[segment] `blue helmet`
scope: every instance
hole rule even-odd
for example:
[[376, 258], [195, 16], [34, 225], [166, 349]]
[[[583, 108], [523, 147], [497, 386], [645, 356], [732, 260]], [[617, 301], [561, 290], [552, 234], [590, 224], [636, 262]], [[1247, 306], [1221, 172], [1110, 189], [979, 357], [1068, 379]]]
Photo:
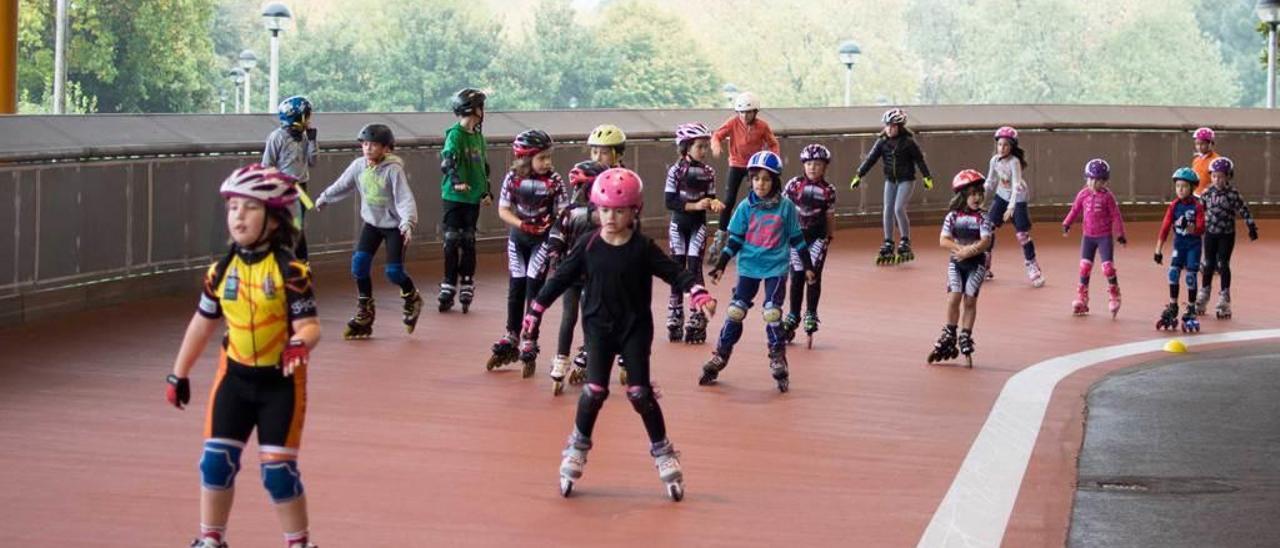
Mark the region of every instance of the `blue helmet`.
[[1199, 181], [1198, 176], [1190, 167], [1179, 167], [1172, 175], [1172, 180], [1181, 180], [1186, 181], [1194, 185], [1198, 184]]
[[778, 155], [768, 150], [755, 153], [749, 159], [747, 169], [753, 169], [757, 168], [766, 170], [776, 175], [780, 175], [782, 168], [782, 161]]
[[294, 96], [285, 99], [278, 105], [278, 117], [282, 126], [286, 127], [297, 126], [301, 126], [304, 120], [310, 116], [312, 112], [312, 105], [309, 100], [302, 96]]

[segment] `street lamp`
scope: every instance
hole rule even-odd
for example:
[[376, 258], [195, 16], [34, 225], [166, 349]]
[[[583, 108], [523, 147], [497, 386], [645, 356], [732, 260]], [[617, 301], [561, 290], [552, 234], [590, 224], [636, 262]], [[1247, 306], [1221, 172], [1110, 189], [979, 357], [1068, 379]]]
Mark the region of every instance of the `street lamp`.
[[571, 96], [568, 101], [568, 105], [570, 109], [576, 109], [579, 103], [577, 96]]
[[233, 94], [235, 98], [235, 107], [233, 112], [241, 112], [241, 93], [237, 90], [245, 83], [246, 77], [246, 72], [238, 66], [233, 68], [228, 72], [228, 76], [232, 81], [234, 85], [233, 90], [236, 90]]
[[853, 40], [846, 40], [839, 45], [838, 52], [839, 61], [846, 66], [845, 91], [844, 104], [845, 108], [851, 106], [851, 80], [852, 70], [857, 58], [862, 53], [859, 47]]
[[243, 113], [251, 113], [251, 108], [250, 96], [251, 83], [250, 74], [253, 69], [257, 65], [258, 59], [256, 55], [253, 51], [246, 49], [239, 54], [238, 61], [238, 67], [243, 70], [244, 74], [243, 90], [244, 96]]
[[739, 91], [735, 85], [731, 83], [726, 83], [722, 89], [724, 95], [731, 108]]
[[273, 2], [265, 6], [261, 14], [266, 29], [271, 33], [270, 44], [270, 66], [269, 107], [273, 107], [279, 103], [278, 77], [279, 53], [279, 33], [283, 31], [292, 17], [290, 10], [283, 3]]
[[219, 86], [219, 96], [220, 114], [226, 114], [226, 108], [227, 94], [226, 89]]
[[1268, 57], [1267, 80], [1267, 108], [1275, 108], [1276, 80], [1277, 25], [1280, 24], [1280, 0], [1259, 0], [1255, 7], [1256, 14], [1268, 27]]

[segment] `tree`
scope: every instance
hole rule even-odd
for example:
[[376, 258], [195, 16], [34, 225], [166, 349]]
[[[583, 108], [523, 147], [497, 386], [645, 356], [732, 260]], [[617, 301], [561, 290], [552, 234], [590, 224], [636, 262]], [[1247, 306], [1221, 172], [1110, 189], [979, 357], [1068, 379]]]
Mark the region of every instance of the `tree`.
[[700, 51], [673, 37], [688, 36], [691, 32], [686, 23], [675, 16], [635, 0], [625, 0], [608, 5], [598, 36], [604, 49], [616, 56], [613, 85], [597, 93], [595, 101], [601, 106], [620, 108], [668, 108], [710, 106], [718, 103], [718, 87], [721, 80], [712, 65]]
[[[1255, 2], [1251, 0], [1198, 0], [1194, 12], [1200, 29], [1216, 44], [1224, 64], [1234, 73], [1240, 84], [1241, 92], [1238, 106], [1252, 107], [1261, 106], [1265, 98], [1265, 51], [1261, 58], [1263, 64], [1259, 67], [1259, 52], [1264, 50], [1266, 42], [1265, 29], [1254, 13]], [[1261, 37], [1257, 31], [1260, 26], [1264, 30]]]
[[503, 76], [495, 82], [500, 90], [493, 102], [496, 108], [517, 109], [521, 110], [567, 108], [573, 99], [582, 107], [601, 106], [597, 96], [613, 84], [614, 67], [620, 60], [616, 50], [605, 48], [593, 29], [579, 23], [569, 0], [540, 0], [536, 6], [531, 27], [513, 29], [512, 40], [505, 44], [497, 73]]

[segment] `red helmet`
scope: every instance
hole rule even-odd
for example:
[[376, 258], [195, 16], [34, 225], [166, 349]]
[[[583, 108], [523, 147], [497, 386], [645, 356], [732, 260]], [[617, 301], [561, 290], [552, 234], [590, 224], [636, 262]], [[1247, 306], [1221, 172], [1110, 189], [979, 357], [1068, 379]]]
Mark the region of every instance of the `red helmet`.
[[643, 182], [637, 173], [625, 168], [611, 168], [600, 174], [596, 179], [590, 195], [591, 202], [597, 206], [615, 208], [630, 207], [641, 208], [643, 204]]
[[976, 170], [972, 169], [965, 169], [956, 174], [953, 179], [952, 186], [954, 192], [962, 192], [974, 185], [982, 185], [986, 180], [983, 174]]
[[1002, 126], [995, 131], [994, 138], [997, 139], [1003, 139], [1018, 140], [1018, 131], [1014, 128], [1010, 126]]
[[220, 188], [220, 194], [225, 199], [236, 196], [260, 200], [269, 208], [287, 208], [299, 199], [297, 179], [272, 167], [266, 167], [259, 164], [252, 164], [236, 170], [223, 181]]
[[583, 161], [575, 165], [570, 171], [569, 176], [570, 184], [576, 189], [591, 185], [601, 173], [602, 173], [608, 168], [600, 163], [592, 161]]

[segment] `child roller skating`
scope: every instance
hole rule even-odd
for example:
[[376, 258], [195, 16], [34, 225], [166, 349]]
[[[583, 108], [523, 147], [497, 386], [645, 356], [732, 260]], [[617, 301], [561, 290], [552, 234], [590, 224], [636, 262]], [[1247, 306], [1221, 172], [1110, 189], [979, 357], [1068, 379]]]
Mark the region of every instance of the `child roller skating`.
[[450, 108], [459, 121], [445, 131], [444, 145], [440, 153], [442, 174], [441, 190], [444, 273], [437, 298], [439, 312], [447, 312], [453, 308], [456, 299], [463, 313], [467, 313], [474, 298], [475, 290], [474, 277], [476, 269], [476, 231], [481, 207], [491, 205], [493, 200], [489, 183], [489, 164], [487, 160], [485, 139], [481, 131], [485, 110], [486, 94], [474, 88], [464, 88], [451, 97]]
[[225, 317], [226, 331], [220, 342], [219, 361], [205, 416], [203, 452], [200, 462], [200, 534], [189, 546], [205, 548], [227, 548], [226, 536], [242, 455], [255, 429], [263, 482], [289, 548], [315, 548], [309, 543], [307, 499], [300, 477], [298, 458], [306, 409], [308, 361], [321, 336], [310, 272], [306, 262], [296, 258], [292, 250], [299, 235], [291, 209], [301, 194], [294, 178], [273, 168], [254, 165], [235, 170], [219, 187], [226, 202], [226, 224], [233, 242], [227, 254], [208, 269], [197, 313], [192, 317], [167, 382], [166, 400], [180, 410], [190, 403], [191, 387], [188, 375]]
[[743, 321], [759, 289], [764, 286], [763, 316], [766, 324], [770, 370], [780, 392], [789, 391], [789, 370], [786, 358], [786, 341], [781, 327], [783, 302], [786, 294], [786, 281], [792, 250], [797, 252], [807, 282], [812, 283], [816, 278], [794, 204], [782, 194], [781, 183], [782, 161], [775, 153], [765, 151], [754, 154], [748, 161], [749, 179], [753, 190], [736, 208], [728, 227], [729, 241], [709, 276], [714, 284], [719, 281], [729, 261], [737, 255], [738, 279], [714, 355], [703, 367], [699, 385], [713, 385], [727, 362], [743, 331]]
[[1030, 197], [1030, 188], [1023, 175], [1027, 165], [1023, 149], [1019, 146], [1017, 129], [1005, 125], [994, 132], [995, 152], [990, 161], [987, 175], [986, 192], [995, 191], [988, 217], [996, 229], [1012, 219], [1017, 240], [1022, 248], [1027, 277], [1032, 286], [1038, 288], [1044, 286], [1045, 280], [1038, 263], [1034, 243], [1030, 234], [1032, 223], [1027, 203]]
[[710, 142], [712, 154], [718, 159], [722, 154], [722, 142], [727, 138], [729, 142], [729, 170], [722, 202], [727, 205], [719, 213], [717, 229], [706, 257], [707, 265], [714, 265], [727, 242], [727, 228], [730, 224], [741, 183], [747, 175], [749, 156], [761, 151], [768, 151], [778, 154], [780, 150], [779, 143], [768, 123], [759, 118], [760, 101], [752, 92], [742, 92], [734, 100], [735, 115], [724, 122], [714, 133]]
[[[885, 112], [882, 117], [884, 128], [867, 156], [859, 166], [850, 184], [850, 190], [855, 189], [877, 161], [883, 159], [883, 170], [885, 181], [883, 212], [883, 223], [884, 241], [875, 261], [877, 265], [892, 265], [914, 260], [914, 254], [910, 246], [910, 222], [907, 212], [907, 205], [912, 195], [917, 166], [923, 176], [923, 183], [926, 190], [933, 188], [933, 180], [923, 154], [911, 131], [906, 127], [908, 114], [902, 109], [894, 108]], [[895, 248], [893, 237], [895, 223], [898, 229], [900, 240]]]
[[518, 134], [513, 143], [514, 162], [502, 185], [499, 202], [499, 218], [510, 227], [507, 245], [508, 264], [510, 273], [506, 326], [506, 333], [493, 346], [493, 354], [486, 365], [487, 371], [520, 359], [523, 379], [531, 377], [536, 369], [536, 358], [539, 351], [536, 331], [527, 333], [525, 338], [520, 338], [520, 323], [527, 306], [541, 287], [548, 259], [546, 241], [553, 223], [570, 200], [560, 176], [553, 171], [551, 148], [553, 144], [551, 137], [541, 130], [528, 130]]
[[307, 209], [314, 206], [307, 194], [307, 186], [310, 179], [310, 169], [315, 166], [318, 157], [317, 130], [312, 124], [312, 104], [306, 97], [294, 96], [282, 100], [276, 109], [280, 126], [267, 136], [260, 164], [265, 167], [274, 167], [297, 180], [299, 189], [299, 204], [295, 205], [293, 213], [300, 234], [295, 246], [295, 253], [298, 259], [306, 261], [308, 257], [304, 223]]
[[1181, 167], [1172, 174], [1175, 185], [1176, 198], [1170, 203], [1160, 229], [1153, 259], [1158, 264], [1163, 264], [1163, 248], [1170, 231], [1174, 232], [1173, 250], [1168, 275], [1170, 302], [1156, 324], [1156, 329], [1173, 329], [1177, 324], [1176, 316], [1178, 307], [1179, 279], [1185, 267], [1186, 272], [1187, 298], [1186, 310], [1181, 319], [1183, 332], [1198, 332], [1200, 327], [1196, 305], [1198, 273], [1200, 266], [1202, 243], [1201, 237], [1205, 229], [1205, 209], [1203, 203], [1191, 193], [1197, 182], [1197, 176], [1191, 168]]
[[[835, 209], [836, 193], [834, 187], [825, 180], [825, 171], [831, 160], [831, 153], [826, 147], [819, 144], [810, 144], [801, 151], [800, 157], [805, 175], [792, 178], [785, 187], [784, 195], [795, 204], [806, 245], [805, 251], [791, 251], [790, 311], [782, 324], [787, 342], [793, 340], [797, 328], [802, 327], [806, 334], [808, 348], [812, 348], [813, 336], [818, 329], [817, 307], [821, 292], [822, 274], [835, 227]], [[815, 276], [813, 284], [807, 284], [803, 276], [803, 264], [797, 254], [808, 252]], [[800, 315], [802, 302], [806, 306], [803, 320]]]
[[[704, 162], [708, 154], [711, 134], [705, 125], [698, 123], [686, 123], [676, 127], [676, 142], [680, 157], [668, 170], [664, 188], [665, 206], [672, 212], [669, 227], [669, 250], [673, 259], [695, 275], [701, 284], [703, 257], [706, 241], [706, 212], [720, 213], [725, 207], [715, 196], [715, 173], [713, 168]], [[667, 328], [669, 341], [699, 344], [705, 342], [707, 321], [700, 311], [690, 309], [687, 322], [684, 318], [684, 296], [673, 287], [668, 306]]]
[[654, 328], [650, 306], [654, 276], [688, 293], [695, 308], [713, 315], [716, 303], [688, 270], [670, 259], [652, 240], [633, 229], [642, 205], [642, 182], [637, 174], [624, 168], [612, 168], [599, 175], [591, 191], [591, 201], [599, 209], [600, 229], [580, 239], [565, 257], [530, 306], [522, 324], [525, 337], [537, 332], [544, 311], [564, 292], [584, 278], [582, 318], [586, 334], [588, 380], [579, 399], [574, 428], [563, 451], [559, 470], [561, 494], [568, 497], [581, 479], [599, 413], [609, 393], [608, 384], [614, 357], [624, 355], [629, 372], [626, 396], [642, 419], [651, 445], [650, 453], [669, 496], [678, 502], [683, 496], [683, 477], [677, 454], [667, 435], [665, 419], [650, 380], [650, 350]]
[[1237, 213], [1245, 221], [1250, 241], [1256, 240], [1258, 236], [1257, 227], [1248, 207], [1231, 181], [1234, 176], [1234, 164], [1228, 157], [1218, 157], [1209, 166], [1212, 183], [1200, 196], [1206, 211], [1206, 220], [1204, 240], [1204, 263], [1203, 280], [1196, 303], [1197, 312], [1204, 313], [1208, 304], [1215, 272], [1221, 275], [1221, 288], [1215, 314], [1218, 319], [1231, 319], [1230, 297], [1231, 275], [1230, 261], [1233, 254], [1236, 239], [1235, 228]]
[[1120, 308], [1120, 294], [1114, 259], [1113, 234], [1117, 234], [1115, 241], [1123, 246], [1127, 244], [1122, 217], [1115, 197], [1107, 188], [1110, 175], [1110, 166], [1104, 159], [1092, 159], [1086, 165], [1084, 171], [1087, 186], [1079, 192], [1062, 224], [1064, 238], [1068, 234], [1071, 226], [1077, 218], [1082, 219], [1083, 233], [1081, 245], [1080, 278], [1076, 299], [1072, 303], [1074, 315], [1088, 314], [1088, 288], [1095, 256], [1101, 254], [1102, 270], [1108, 281], [1109, 310], [1114, 320]]
[[356, 188], [361, 196], [360, 212], [363, 223], [356, 249], [352, 257], [352, 271], [358, 290], [357, 310], [344, 332], [345, 339], [361, 339], [371, 337], [375, 315], [371, 275], [373, 256], [385, 240], [387, 255], [385, 274], [387, 279], [398, 286], [403, 300], [403, 322], [408, 333], [414, 333], [424, 302], [404, 267], [404, 261], [417, 221], [417, 208], [401, 159], [393, 153], [395, 141], [391, 128], [381, 124], [368, 124], [358, 133], [363, 155], [352, 162], [334, 183], [324, 190], [315, 203], [316, 211], [342, 200]]
[[947, 320], [941, 335], [926, 360], [929, 364], [955, 359], [959, 354], [964, 356], [967, 367], [973, 367], [972, 356], [975, 350], [972, 333], [976, 315], [976, 304], [981, 287], [985, 280], [994, 226], [981, 208], [983, 202], [985, 178], [975, 170], [965, 169], [953, 178], [952, 187], [955, 194], [950, 203], [949, 211], [944, 219], [940, 237], [940, 246], [949, 251], [951, 256], [948, 263], [947, 284], [948, 297]]

